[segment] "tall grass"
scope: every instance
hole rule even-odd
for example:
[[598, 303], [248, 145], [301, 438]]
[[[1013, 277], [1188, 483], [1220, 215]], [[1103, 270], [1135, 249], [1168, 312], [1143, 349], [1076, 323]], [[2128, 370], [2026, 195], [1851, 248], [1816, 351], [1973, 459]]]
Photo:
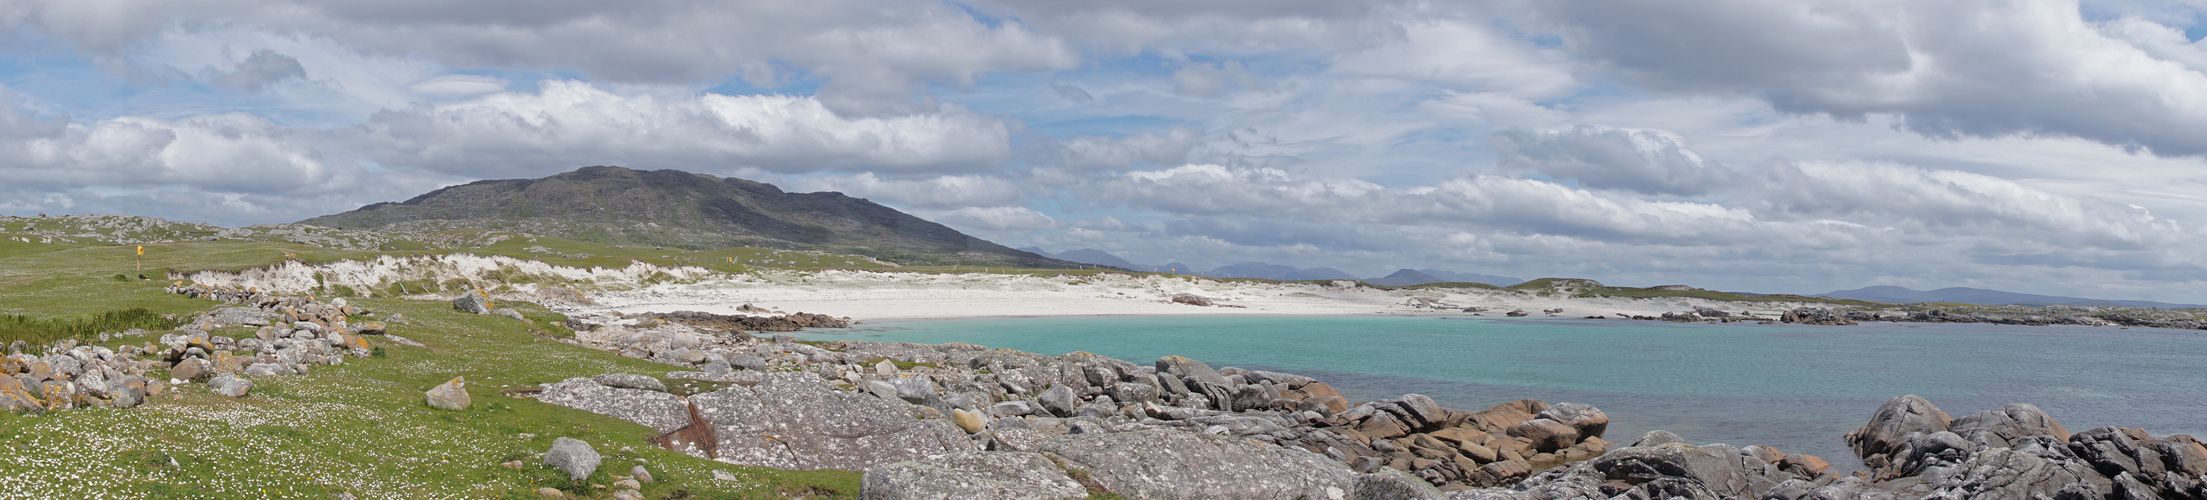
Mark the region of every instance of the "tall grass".
[[118, 332], [135, 328], [153, 330], [169, 329], [181, 325], [178, 321], [165, 318], [144, 308], [136, 308], [106, 312], [89, 318], [73, 319], [40, 319], [17, 315], [0, 315], [0, 345], [20, 340], [36, 345], [41, 345], [67, 338], [88, 339], [104, 332]]

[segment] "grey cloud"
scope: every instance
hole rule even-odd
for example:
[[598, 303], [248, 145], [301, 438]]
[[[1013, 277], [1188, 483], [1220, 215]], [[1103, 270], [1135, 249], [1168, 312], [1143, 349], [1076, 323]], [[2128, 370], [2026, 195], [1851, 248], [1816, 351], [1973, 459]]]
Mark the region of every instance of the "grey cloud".
[[361, 0], [248, 2], [225, 0], [124, 0], [94, 4], [69, 0], [29, 0], [0, 6], [0, 27], [49, 34], [109, 60], [124, 61], [136, 45], [172, 26], [220, 25], [278, 33], [312, 33], [371, 53], [419, 55], [450, 66], [572, 70], [591, 77], [626, 82], [687, 84], [739, 75], [769, 75], [785, 64], [822, 81], [820, 97], [843, 113], [882, 114], [927, 109], [911, 97], [922, 82], [970, 83], [981, 74], [998, 71], [1044, 71], [1074, 67], [1080, 56], [1057, 37], [1036, 32], [1015, 21], [982, 21], [953, 4], [926, 2], [884, 3], [855, 0], [824, 0], [798, 3], [679, 1], [620, 2], [528, 1], [441, 2]]
[[1204, 236], [1246, 246], [1271, 247], [1306, 245], [1337, 251], [1375, 251], [1403, 248], [1400, 235], [1340, 222], [1328, 221], [1290, 220], [1228, 216], [1214, 216], [1173, 220], [1164, 223], [1164, 234], [1178, 236]]
[[800, 177], [786, 184], [787, 189], [798, 191], [835, 191], [892, 205], [928, 209], [947, 209], [1019, 205], [1038, 193], [1031, 185], [1002, 177], [982, 175], [939, 176], [914, 179], [883, 178], [868, 171], [856, 175], [841, 177]]
[[1496, 132], [1490, 142], [1498, 157], [1498, 163], [1506, 168], [1535, 171], [1556, 179], [1577, 181], [1580, 185], [1600, 189], [1615, 189], [1651, 194], [1691, 196], [1705, 194], [1738, 182], [1738, 174], [1687, 149], [1678, 139], [1653, 131], [1581, 126], [1567, 130], [1546, 132], [1506, 130]]
[[1084, 102], [1092, 101], [1096, 98], [1084, 89], [1074, 85], [1052, 82], [1050, 85], [1051, 89], [1058, 95], [1069, 100]]
[[1756, 95], [1785, 112], [1826, 114], [1849, 120], [1880, 112], [1901, 116], [1907, 129], [1934, 137], [2070, 136], [2165, 155], [2207, 155], [2207, 137], [2191, 132], [2207, 128], [2207, 101], [2169, 97], [2207, 95], [2207, 76], [2106, 36], [2081, 18], [2074, 2], [2025, 0], [1788, 2], [1745, 0], [1683, 3], [1648, 0], [1567, 0], [1533, 3], [1580, 54], [1637, 84], [1676, 93]]
[[1233, 88], [1260, 88], [1265, 86], [1265, 82], [1247, 71], [1238, 61], [1228, 61], [1221, 64], [1194, 62], [1186, 63], [1172, 75], [1175, 85], [1175, 91], [1184, 94], [1208, 97], [1215, 97]]
[[276, 53], [271, 50], [263, 49], [254, 51], [234, 68], [227, 70], [206, 69], [201, 72], [201, 78], [216, 86], [242, 91], [259, 91], [271, 85], [288, 80], [304, 80], [307, 72], [296, 58]]

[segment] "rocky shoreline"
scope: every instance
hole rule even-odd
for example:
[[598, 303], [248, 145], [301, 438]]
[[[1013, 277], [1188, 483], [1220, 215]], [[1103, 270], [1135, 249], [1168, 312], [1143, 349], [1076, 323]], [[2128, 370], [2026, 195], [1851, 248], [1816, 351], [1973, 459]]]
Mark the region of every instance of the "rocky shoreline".
[[1954, 323], [1975, 323], [2032, 326], [2060, 325], [2138, 327], [2207, 330], [2207, 322], [2189, 313], [2155, 308], [2059, 306], [2035, 307], [2009, 306], [1969, 306], [1964, 309], [1935, 308], [1921, 305], [1904, 305], [1887, 308], [1854, 309], [1831, 307], [1798, 307], [1774, 316], [1758, 315], [1748, 311], [1732, 312], [1706, 307], [1697, 307], [1690, 311], [1675, 311], [1656, 316], [1620, 314], [1620, 319], [1680, 322], [1724, 322], [1754, 321], [1766, 324], [1779, 323], [1843, 326], [1869, 322]]
[[[653, 359], [693, 359], [696, 371], [672, 371], [667, 379], [729, 381], [735, 386], [687, 397], [577, 378], [545, 386], [540, 399], [651, 425], [665, 433], [659, 444], [721, 461], [778, 467], [865, 470], [865, 498], [1078, 498], [1100, 490], [1138, 498], [1786, 499], [1921, 498], [2206, 498], [2207, 448], [2188, 435], [2154, 437], [2140, 429], [2107, 427], [2071, 434], [2050, 416], [2025, 403], [1954, 419], [1914, 395], [1895, 398], [1845, 439], [1870, 470], [1840, 475], [1821, 457], [1786, 453], [1768, 446], [1693, 445], [1668, 432], [1653, 431], [1620, 448], [1602, 439], [1608, 417], [1590, 405], [1522, 400], [1475, 411], [1443, 408], [1422, 394], [1351, 405], [1321, 381], [1289, 374], [1210, 367], [1198, 361], [1172, 355], [1145, 366], [1082, 352], [1052, 356], [966, 344], [930, 345], [860, 341], [801, 342], [782, 334], [769, 340], [738, 334], [710, 334], [713, 340], [674, 354], [648, 352]], [[633, 354], [637, 345], [596, 346]]]

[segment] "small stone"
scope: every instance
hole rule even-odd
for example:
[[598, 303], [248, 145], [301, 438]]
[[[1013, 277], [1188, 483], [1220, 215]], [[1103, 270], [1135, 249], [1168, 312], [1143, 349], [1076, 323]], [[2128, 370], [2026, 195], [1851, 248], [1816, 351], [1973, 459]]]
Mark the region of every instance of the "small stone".
[[734, 475], [734, 474], [724, 470], [715, 470], [711, 472], [716, 480], [727, 481], [731, 482], [738, 481], [738, 477]]
[[208, 385], [213, 392], [224, 396], [236, 398], [245, 397], [254, 385], [251, 381], [232, 374], [225, 373], [212, 379]]
[[582, 480], [592, 475], [600, 465], [601, 457], [589, 444], [583, 441], [565, 437], [561, 437], [556, 439], [549, 451], [545, 455], [544, 462], [546, 466], [568, 473], [572, 480]]
[[884, 359], [874, 365], [874, 369], [877, 374], [883, 376], [890, 376], [896, 374], [898, 370], [894, 364], [889, 359]]
[[969, 434], [977, 433], [986, 429], [986, 418], [979, 412], [971, 412], [961, 409], [953, 409], [952, 412], [953, 419], [957, 426]]
[[645, 498], [641, 492], [633, 489], [616, 491], [612, 496], [615, 500], [644, 500]]
[[560, 490], [548, 487], [538, 488], [537, 493], [544, 498], [564, 498], [567, 496]]
[[[181, 361], [170, 369], [171, 378], [188, 382], [207, 377], [212, 375], [212, 364], [203, 359], [194, 358]], [[35, 369], [39, 364], [34, 364], [34, 379], [37, 373]]]
[[645, 467], [641, 465], [636, 465], [631, 470], [631, 475], [637, 480], [646, 484], [654, 482], [653, 477]]
[[425, 393], [426, 403], [432, 407], [451, 410], [467, 410], [471, 405], [471, 398], [465, 390], [464, 377], [457, 377], [430, 390]]
[[794, 335], [787, 333], [778, 333], [773, 336], [773, 342], [783, 344], [787, 344], [796, 342]]
[[620, 489], [634, 490], [641, 489], [641, 483], [633, 479], [624, 479], [613, 483], [612, 487]]
[[1042, 393], [1037, 399], [1044, 409], [1059, 417], [1070, 417], [1075, 415], [1077, 411], [1078, 397], [1071, 388], [1059, 384]]

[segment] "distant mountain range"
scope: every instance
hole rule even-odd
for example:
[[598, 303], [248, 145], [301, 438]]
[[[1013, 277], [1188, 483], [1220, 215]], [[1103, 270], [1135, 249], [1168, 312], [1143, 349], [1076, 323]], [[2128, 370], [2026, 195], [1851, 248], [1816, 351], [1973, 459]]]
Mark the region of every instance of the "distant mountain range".
[[2048, 306], [2057, 305], [2080, 306], [2108, 306], [2174, 308], [2198, 308], [2207, 306], [2130, 300], [2108, 300], [2018, 293], [1976, 288], [1953, 287], [1927, 291], [1921, 291], [1895, 286], [1873, 286], [1859, 289], [1835, 291], [1820, 295], [1828, 298], [1861, 300], [1889, 303], [1943, 302], [1984, 305]]
[[[1052, 253], [1038, 247], [1027, 247], [1018, 249], [1040, 255], [1080, 263], [1108, 266], [1137, 271], [1196, 275], [1218, 278], [1251, 278], [1281, 281], [1320, 280], [1360, 280], [1349, 273], [1326, 267], [1302, 268], [1258, 262], [1244, 262], [1199, 272], [1188, 266], [1177, 262], [1159, 266], [1151, 266], [1135, 264], [1108, 252], [1091, 248]], [[1457, 273], [1430, 269], [1418, 270], [1403, 269], [1384, 277], [1360, 279], [1374, 285], [1395, 287], [1444, 282], [1482, 283], [1499, 286], [1508, 286], [1524, 282], [1518, 278], [1469, 273]]]
[[788, 193], [766, 183], [670, 170], [640, 171], [621, 167], [594, 166], [539, 179], [486, 180], [438, 189], [402, 202], [372, 204], [348, 212], [309, 219], [301, 223], [330, 227], [394, 231], [491, 230], [517, 231], [601, 243], [704, 249], [746, 246], [823, 250], [861, 254], [910, 263], [987, 263], [1048, 268], [1075, 267], [1073, 263], [1008, 248], [872, 202], [832, 192]]

